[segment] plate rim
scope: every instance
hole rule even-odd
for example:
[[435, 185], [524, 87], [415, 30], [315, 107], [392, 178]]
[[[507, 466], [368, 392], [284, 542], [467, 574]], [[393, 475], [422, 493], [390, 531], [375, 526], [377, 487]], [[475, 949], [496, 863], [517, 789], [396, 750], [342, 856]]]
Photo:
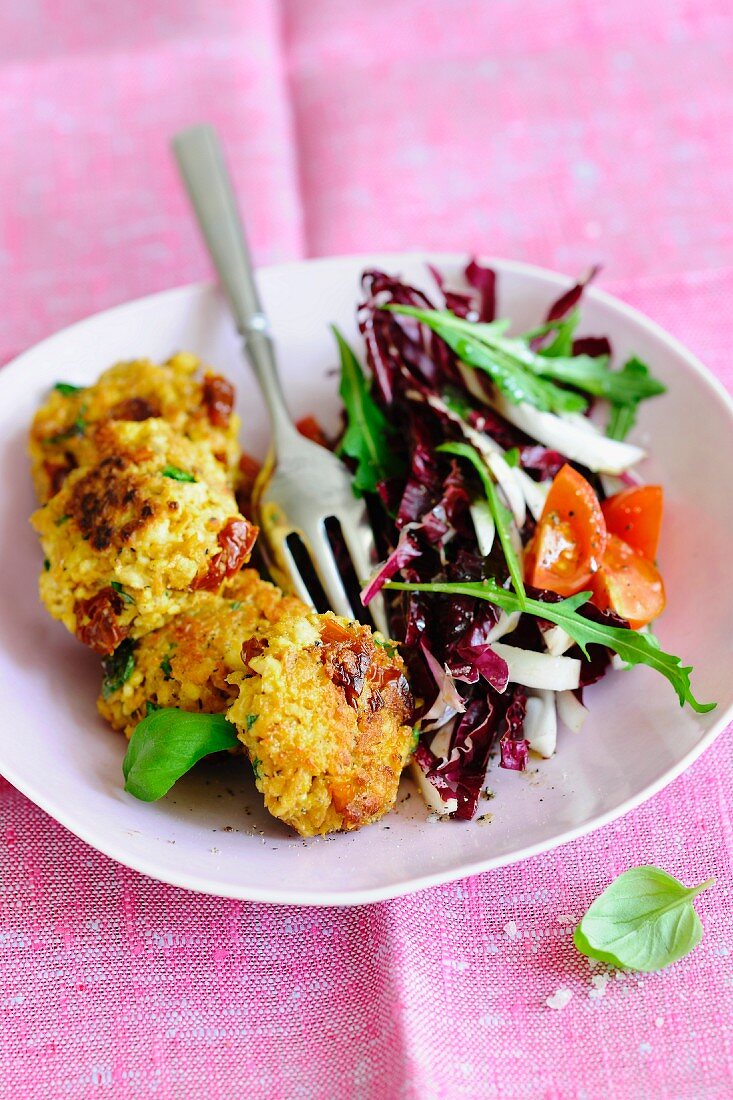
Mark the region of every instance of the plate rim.
[[[206, 895], [273, 904], [321, 907], [350, 907], [386, 901], [516, 863], [563, 846], [613, 822], [654, 797], [690, 767], [705, 752], [733, 718], [732, 702], [692, 748], [653, 782], [615, 807], [553, 837], [509, 852], [474, 861], [458, 869], [448, 869], [422, 875], [396, 883], [344, 891], [300, 890], [296, 899], [289, 889], [228, 886], [225, 894], [204, 875], [161, 872], [152, 859], [130, 854], [113, 841], [95, 839], [93, 831], [76, 822], [73, 809], [59, 808], [32, 784], [16, 776], [13, 768], [2, 767], [3, 777], [57, 822], [105, 856], [156, 881]], [[590, 285], [585, 293], [639, 326], [683, 360], [696, 377], [723, 405], [733, 425], [733, 396], [694, 353], [678, 339], [645, 314], [605, 290]], [[353, 267], [416, 262], [459, 264], [466, 261], [467, 253], [424, 250], [360, 253], [292, 260], [264, 266], [257, 271], [269, 277], [304, 267], [349, 265]], [[45, 337], [7, 362], [0, 370], [0, 382], [24, 368], [24, 360], [41, 352], [51, 342], [90, 323], [163, 299], [201, 295], [217, 287], [213, 281], [203, 280], [143, 295], [86, 316]], [[539, 276], [566, 289], [570, 276], [530, 263], [481, 254], [478, 261], [516, 275]]]

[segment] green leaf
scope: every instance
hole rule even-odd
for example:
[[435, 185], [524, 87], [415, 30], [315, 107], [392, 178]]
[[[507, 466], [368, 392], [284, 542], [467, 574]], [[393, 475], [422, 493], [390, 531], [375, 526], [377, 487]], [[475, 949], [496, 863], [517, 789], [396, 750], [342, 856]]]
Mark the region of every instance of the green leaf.
[[105, 675], [102, 682], [102, 697], [106, 700], [128, 680], [134, 671], [135, 665], [134, 651], [137, 643], [129, 639], [125, 639], [110, 656], [103, 659], [102, 664]]
[[69, 428], [42, 441], [46, 444], [56, 445], [60, 443], [69, 441], [70, 439], [84, 436], [86, 429], [86, 405], [82, 405], [79, 410], [75, 419]]
[[616, 967], [648, 972], [661, 969], [683, 957], [695, 948], [702, 938], [703, 929], [692, 903], [697, 894], [713, 885], [713, 878], [689, 889], [668, 873], [654, 866], [641, 866], [620, 874], [592, 904], [576, 929], [574, 935], [575, 946], [584, 955], [602, 960]]
[[[568, 358], [558, 357], [547, 359], [546, 366], [537, 366], [539, 375], [579, 388], [597, 397], [603, 398], [622, 407], [630, 405], [637, 406], [640, 401], [666, 392], [666, 387], [651, 376], [646, 367], [642, 373], [631, 366], [632, 360], [626, 363], [620, 371], [608, 370], [607, 357], [582, 355]], [[541, 363], [545, 356], [538, 356]]]
[[164, 673], [164, 677], [166, 681], [170, 680], [172, 676], [172, 668], [169, 656], [165, 656], [161, 662], [159, 666], [160, 670]]
[[[572, 346], [579, 315], [576, 310], [563, 320], [553, 322], [520, 338], [507, 338], [494, 325], [479, 325], [457, 317], [449, 311], [421, 310], [405, 306], [389, 306], [392, 312], [416, 317], [443, 338], [466, 365], [485, 370], [507, 398], [515, 403], [526, 401], [543, 411], [562, 412], [583, 411], [587, 406], [587, 400], [579, 394], [555, 385], [570, 386], [596, 397], [604, 398], [620, 408], [635, 410], [641, 400], [666, 392], [664, 385], [652, 377], [647, 367], [639, 359], [631, 358], [620, 371], [609, 370], [607, 356], [572, 355]], [[535, 352], [528, 341], [536, 336], [554, 330], [554, 340], [540, 352]]]
[[[624, 403], [612, 403], [609, 420], [605, 434], [610, 438], [624, 440], [635, 424], [638, 405], [641, 398], [637, 400], [630, 400]], [[643, 385], [645, 381], [650, 379], [649, 367], [636, 357], [631, 357], [624, 366], [623, 371], [629, 377], [636, 379], [639, 385]], [[663, 387], [657, 392], [665, 392]]]
[[682, 706], [686, 702], [698, 713], [705, 713], [715, 709], [716, 703], [700, 703], [693, 695], [690, 682], [691, 667], [683, 667], [680, 658], [659, 650], [657, 641], [638, 631], [597, 623], [578, 614], [576, 610], [590, 599], [591, 593], [583, 592], [555, 603], [546, 603], [527, 596], [523, 603], [517, 594], [500, 587], [493, 579], [480, 582], [412, 584], [397, 582], [387, 582], [384, 587], [395, 590], [432, 592], [458, 596], [472, 596], [489, 601], [507, 611], [523, 611], [561, 626], [586, 653], [588, 644], [600, 644], [613, 650], [631, 666], [643, 664], [661, 673], [672, 684]]
[[520, 453], [519, 448], [515, 446], [506, 451], [503, 457], [506, 464], [512, 468], [517, 468], [520, 464]]
[[132, 735], [123, 764], [126, 791], [142, 801], [154, 801], [164, 796], [178, 779], [186, 773], [201, 759], [207, 755], [237, 747], [236, 728], [221, 714], [192, 713], [173, 708], [164, 708], [152, 711], [138, 723]]
[[499, 498], [496, 487], [484, 461], [476, 449], [467, 443], [445, 443], [437, 447], [436, 451], [455, 455], [466, 459], [472, 463], [481, 480], [489, 507], [504, 554], [515, 591], [520, 596], [523, 605], [526, 596], [521, 565], [512, 544], [511, 535], [512, 516], [508, 509]]
[[171, 465], [166, 465], [162, 472], [163, 476], [180, 482], [195, 483], [197, 479], [194, 475], [175, 466]]
[[580, 319], [579, 309], [575, 308], [570, 314], [565, 317], [549, 323], [546, 331], [554, 331], [554, 338], [547, 346], [541, 349], [540, 354], [546, 357], [572, 357], [572, 348], [575, 332]]
[[134, 604], [135, 602], [133, 598], [127, 593], [125, 591], [121, 583], [113, 580], [110, 585], [112, 589], [120, 595], [124, 603], [129, 604]]
[[371, 396], [365, 375], [354, 353], [337, 328], [331, 326], [339, 347], [341, 371], [339, 392], [345, 407], [347, 426], [339, 446], [339, 452], [355, 459], [357, 464], [353, 479], [353, 490], [359, 496], [366, 492], [374, 492], [380, 482], [398, 473], [401, 467], [390, 445], [389, 439], [391, 432], [387, 420]]
[[64, 396], [70, 396], [80, 392], [85, 388], [83, 387], [61, 381], [56, 383], [54, 387], [55, 390]]
[[468, 366], [485, 371], [508, 400], [515, 404], [526, 402], [543, 411], [559, 412], [582, 412], [587, 406], [587, 401], [580, 395], [561, 388], [536, 374], [533, 368], [534, 360], [540, 358], [520, 338], [507, 338], [501, 335], [502, 330], [493, 324], [480, 324], [462, 320], [449, 311], [424, 310], [407, 306], [396, 305], [382, 307], [395, 313], [414, 317], [437, 333], [453, 349], [460, 360]]

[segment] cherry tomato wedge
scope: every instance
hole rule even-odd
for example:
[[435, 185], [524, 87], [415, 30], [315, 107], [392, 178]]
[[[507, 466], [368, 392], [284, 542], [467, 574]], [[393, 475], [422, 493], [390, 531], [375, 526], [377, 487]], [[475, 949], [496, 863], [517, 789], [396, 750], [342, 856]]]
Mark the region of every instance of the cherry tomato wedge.
[[591, 485], [572, 467], [566, 464], [560, 470], [553, 481], [536, 532], [525, 553], [525, 574], [527, 582], [536, 587], [550, 590], [564, 596], [569, 596], [590, 587], [590, 582], [602, 559], [607, 539], [605, 520], [598, 499]]
[[650, 561], [655, 561], [661, 528], [663, 509], [663, 490], [661, 486], [649, 485], [628, 488], [609, 498], [603, 503], [602, 508], [608, 531], [621, 539], [640, 555]]
[[609, 535], [607, 544], [600, 568], [593, 578], [592, 587], [593, 593], [592, 602], [603, 611], [609, 609], [628, 621], [630, 626], [635, 629], [647, 624], [659, 616], [664, 609], [666, 600], [662, 578], [655, 565], [643, 557], [615, 535]]

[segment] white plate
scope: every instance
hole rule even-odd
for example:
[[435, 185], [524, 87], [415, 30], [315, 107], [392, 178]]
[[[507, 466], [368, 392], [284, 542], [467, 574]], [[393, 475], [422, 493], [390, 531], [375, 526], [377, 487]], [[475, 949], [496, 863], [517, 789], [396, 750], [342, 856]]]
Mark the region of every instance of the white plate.
[[[418, 797], [405, 781], [396, 812], [359, 833], [305, 841], [294, 837], [264, 812], [244, 764], [199, 769], [158, 804], [142, 804], [123, 792], [120, 767], [125, 745], [95, 714], [99, 662], [45, 614], [35, 595], [41, 555], [27, 518], [34, 507], [25, 454], [25, 435], [33, 411], [56, 379], [88, 384], [112, 361], [142, 356], [162, 359], [178, 348], [192, 350], [237, 381], [246, 449], [262, 455], [268, 439], [263, 407], [240, 355], [234, 329], [217, 290], [193, 285], [133, 302], [74, 325], [19, 357], [0, 373], [0, 468], [2, 472], [0, 676], [4, 713], [0, 738], [0, 772], [53, 817], [95, 847], [130, 867], [176, 885], [230, 897], [295, 903], [354, 904], [387, 898], [527, 857], [596, 828], [651, 796], [689, 765], [727, 721], [732, 708], [730, 563], [733, 558], [733, 499], [728, 480], [733, 469], [733, 403], [720, 386], [685, 349], [642, 316], [599, 291], [587, 293], [583, 330], [611, 335], [617, 355], [637, 352], [669, 386], [668, 396], [645, 403], [634, 439], [654, 446], [642, 473], [666, 487], [666, 515], [661, 558], [670, 603], [657, 631], [665, 647], [695, 665], [694, 686], [698, 698], [718, 700], [718, 710], [702, 717], [680, 707], [668, 682], [646, 668], [611, 675], [587, 693], [591, 715], [582, 734], [562, 734], [554, 760], [535, 763], [525, 775], [491, 768], [488, 781], [496, 797], [479, 812], [492, 814], [490, 821], [431, 823]], [[334, 321], [355, 339], [354, 311], [363, 267], [381, 266], [430, 287], [421, 258], [393, 255], [320, 260], [262, 270], [260, 284], [277, 339], [287, 394], [294, 414], [315, 412], [329, 428], [338, 420], [333, 343], [326, 325]], [[529, 328], [568, 281], [538, 268], [498, 261], [500, 312]], [[460, 270], [461, 257], [433, 255], [432, 261], [450, 274]]]

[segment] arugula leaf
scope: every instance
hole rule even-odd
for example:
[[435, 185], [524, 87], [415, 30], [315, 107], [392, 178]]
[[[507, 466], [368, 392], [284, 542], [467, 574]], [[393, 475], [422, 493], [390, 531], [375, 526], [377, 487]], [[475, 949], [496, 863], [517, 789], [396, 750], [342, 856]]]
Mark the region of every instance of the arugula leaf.
[[196, 477], [190, 473], [172, 465], [166, 465], [162, 472], [163, 476], [180, 482], [193, 483], [197, 481]]
[[101, 691], [103, 699], [107, 699], [125, 683], [133, 673], [135, 666], [134, 651], [137, 643], [129, 639], [123, 640], [111, 655], [103, 659], [102, 664], [105, 675], [103, 679]]
[[79, 386], [65, 382], [57, 382], [52, 388], [64, 396], [70, 396], [82, 391], [84, 387]]
[[347, 427], [339, 445], [338, 452], [356, 460], [357, 466], [353, 478], [353, 488], [355, 495], [360, 496], [367, 492], [374, 492], [380, 482], [399, 472], [400, 466], [389, 444], [390, 428], [385, 417], [371, 396], [365, 375], [354, 353], [338, 329], [332, 326], [340, 354], [341, 378], [339, 390], [346, 412]]
[[572, 348], [575, 332], [580, 319], [579, 309], [575, 308], [566, 317], [550, 322], [546, 330], [547, 332], [554, 331], [554, 338], [547, 346], [540, 350], [540, 354], [546, 357], [572, 357]]
[[[549, 358], [546, 366], [538, 365], [537, 370], [540, 375], [580, 388], [594, 396], [603, 398], [623, 407], [631, 405], [635, 408], [641, 400], [666, 392], [666, 387], [651, 376], [647, 368], [637, 360], [629, 360], [620, 371], [609, 371], [606, 356], [595, 356], [581, 355], [568, 358], [561, 357]], [[632, 363], [638, 363], [644, 370], [639, 371]], [[537, 356], [541, 361], [545, 356]]]
[[584, 955], [604, 961], [615, 967], [648, 972], [662, 969], [686, 955], [695, 948], [702, 938], [703, 929], [692, 903], [695, 896], [713, 885], [715, 880], [711, 878], [690, 889], [662, 869], [652, 866], [643, 866], [630, 869], [620, 874], [592, 904], [575, 930], [574, 941], [576, 948]]
[[484, 461], [474, 447], [468, 444], [458, 442], [439, 445], [436, 449], [437, 452], [447, 453], [462, 457], [471, 462], [480, 477], [491, 513], [507, 564], [514, 588], [523, 604], [526, 596], [521, 565], [511, 541], [512, 516], [509, 510], [499, 498], [497, 490]]
[[[392, 312], [413, 316], [439, 334], [467, 365], [485, 370], [508, 399], [515, 403], [527, 401], [543, 411], [560, 412], [583, 411], [588, 403], [581, 395], [554, 385], [559, 383], [607, 400], [623, 408], [630, 405], [635, 409], [640, 401], [665, 392], [666, 387], [651, 376], [647, 367], [636, 358], [630, 359], [621, 370], [613, 371], [608, 368], [608, 356], [572, 355], [573, 338], [579, 315], [577, 309], [564, 319], [542, 327], [546, 331], [555, 331], [555, 337], [548, 347], [537, 353], [531, 348], [527, 336], [516, 338], [505, 337], [494, 325], [480, 325], [456, 317], [449, 311], [433, 311], [395, 305], [388, 307]], [[539, 329], [528, 335], [533, 339]]]
[[490, 324], [469, 322], [457, 317], [449, 311], [426, 310], [400, 305], [390, 305], [382, 307], [395, 313], [414, 317], [437, 333], [455, 352], [459, 359], [468, 366], [485, 371], [509, 401], [515, 404], [526, 402], [543, 411], [557, 412], [582, 412], [587, 406], [587, 402], [581, 395], [561, 388], [541, 377], [532, 369], [534, 360], [539, 358], [521, 339], [504, 337], [495, 323]]
[[599, 644], [610, 648], [631, 666], [644, 664], [661, 673], [671, 683], [682, 705], [686, 702], [698, 713], [706, 713], [716, 708], [716, 703], [701, 704], [693, 695], [690, 682], [691, 667], [682, 667], [681, 659], [658, 648], [645, 634], [626, 628], [597, 623], [578, 614], [576, 610], [590, 599], [591, 592], [582, 592], [555, 603], [546, 603], [527, 596], [524, 601], [516, 594], [501, 587], [492, 579], [480, 582], [411, 584], [389, 581], [383, 587], [395, 590], [432, 592], [454, 595], [472, 596], [492, 602], [504, 610], [526, 612], [562, 627], [587, 655], [587, 645]]
[[125, 790], [142, 801], [154, 801], [164, 796], [178, 779], [191, 769], [204, 756], [239, 746], [235, 727], [221, 714], [192, 713], [174, 708], [163, 708], [151, 711], [138, 723], [131, 737], [122, 767], [125, 780]]
[[[623, 441], [636, 422], [636, 413], [641, 397], [622, 403], [612, 403], [611, 411], [606, 431], [607, 437]], [[631, 357], [624, 365], [622, 373], [626, 373], [627, 377], [638, 379], [638, 385], [643, 385], [646, 379], [650, 379], [649, 369], [643, 362], [636, 357]], [[655, 392], [664, 392], [665, 388], [651, 378], [651, 382], [661, 387]]]

